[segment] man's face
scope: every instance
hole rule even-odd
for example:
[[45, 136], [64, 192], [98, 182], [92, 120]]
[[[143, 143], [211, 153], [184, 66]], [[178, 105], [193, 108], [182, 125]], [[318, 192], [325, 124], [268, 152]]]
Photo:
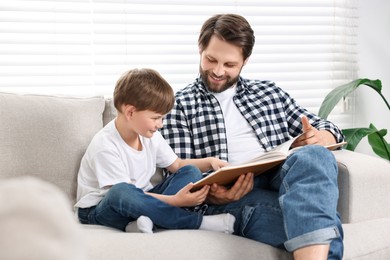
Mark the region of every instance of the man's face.
[[200, 74], [204, 83], [209, 90], [216, 93], [220, 93], [234, 85], [237, 81], [243, 66], [245, 65], [246, 61], [244, 61], [241, 48], [221, 40], [217, 36], [212, 36], [208, 45], [200, 54], [201, 55], [200, 68]]

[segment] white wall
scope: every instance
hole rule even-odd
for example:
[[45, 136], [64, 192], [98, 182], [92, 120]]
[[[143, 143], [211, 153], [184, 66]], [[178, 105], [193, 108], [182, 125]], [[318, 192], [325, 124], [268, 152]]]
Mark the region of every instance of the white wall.
[[[359, 71], [358, 78], [380, 79], [382, 82], [382, 93], [390, 103], [390, 17], [390, 1], [386, 0], [359, 0], [359, 13], [358, 46]], [[389, 143], [390, 139], [390, 112], [383, 101], [377, 93], [367, 86], [360, 86], [356, 93], [355, 122], [355, 127], [368, 127], [371, 122], [379, 129], [385, 128], [389, 131], [385, 138]], [[356, 151], [368, 154], [374, 154], [366, 138], [358, 145]]]

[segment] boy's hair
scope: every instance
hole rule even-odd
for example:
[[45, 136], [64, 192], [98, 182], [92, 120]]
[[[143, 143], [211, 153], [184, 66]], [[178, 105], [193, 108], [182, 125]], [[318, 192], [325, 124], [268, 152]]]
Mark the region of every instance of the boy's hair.
[[255, 43], [255, 38], [254, 33], [250, 25], [247, 20], [243, 17], [239, 15], [233, 14], [220, 14], [212, 17], [205, 21], [201, 29], [200, 34], [198, 40], [198, 45], [201, 51], [206, 49], [212, 36], [215, 35], [220, 39], [241, 48], [243, 53], [244, 61], [252, 54], [253, 47]]
[[148, 110], [162, 114], [167, 114], [173, 107], [175, 100], [173, 90], [167, 81], [156, 71], [151, 69], [144, 68], [142, 69], [133, 69], [128, 71], [121, 76], [117, 82], [113, 95], [114, 105], [118, 111], [121, 111], [121, 105], [126, 104], [133, 105], [138, 111]]

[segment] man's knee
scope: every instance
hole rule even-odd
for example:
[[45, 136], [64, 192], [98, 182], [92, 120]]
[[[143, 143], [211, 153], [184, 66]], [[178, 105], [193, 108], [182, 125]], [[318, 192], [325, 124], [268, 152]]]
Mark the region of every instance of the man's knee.
[[336, 170], [337, 172], [337, 165], [336, 160], [332, 152], [330, 151], [326, 148], [322, 146], [318, 145], [308, 145], [303, 147], [291, 155], [291, 158], [293, 158], [301, 163], [303, 163], [308, 166], [316, 167], [329, 168], [329, 167]]
[[[289, 175], [295, 180], [306, 179], [312, 179], [317, 182], [322, 180], [325, 181], [330, 181], [336, 184], [337, 180], [338, 169], [336, 160], [332, 152], [325, 148], [321, 146], [317, 145], [308, 145], [298, 150], [291, 155], [283, 166], [284, 172], [284, 176]], [[293, 169], [294, 175], [287, 174]], [[316, 173], [314, 174], [307, 174], [309, 173]]]
[[301, 158], [309, 160], [318, 160], [318, 159], [331, 162], [335, 160], [335, 158], [333, 154], [326, 148], [320, 145], [307, 145], [297, 150], [295, 153], [301, 157]]

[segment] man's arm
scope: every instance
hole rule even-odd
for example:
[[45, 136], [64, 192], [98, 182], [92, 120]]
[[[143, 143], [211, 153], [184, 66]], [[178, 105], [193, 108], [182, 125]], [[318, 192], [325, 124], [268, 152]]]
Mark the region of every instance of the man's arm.
[[300, 137], [296, 139], [292, 145], [292, 147], [304, 146], [305, 145], [312, 144], [316, 144], [324, 146], [334, 144], [336, 143], [336, 139], [334, 135], [330, 132], [327, 130], [318, 130], [310, 124], [308, 118], [305, 116], [303, 116], [301, 121], [302, 125], [303, 133]]
[[[344, 141], [344, 137], [340, 129], [336, 125], [329, 121], [321, 118], [298, 105], [294, 99], [290, 97], [287, 93], [282, 90], [279, 93], [284, 103], [284, 111], [285, 111], [288, 124], [289, 134], [292, 136], [296, 136], [304, 132], [305, 139], [309, 139], [311, 136], [316, 138], [312, 140], [308, 140], [302, 145], [307, 144], [311, 144], [316, 143], [325, 145], [326, 144], [339, 143]], [[310, 133], [306, 136], [306, 131]]]

